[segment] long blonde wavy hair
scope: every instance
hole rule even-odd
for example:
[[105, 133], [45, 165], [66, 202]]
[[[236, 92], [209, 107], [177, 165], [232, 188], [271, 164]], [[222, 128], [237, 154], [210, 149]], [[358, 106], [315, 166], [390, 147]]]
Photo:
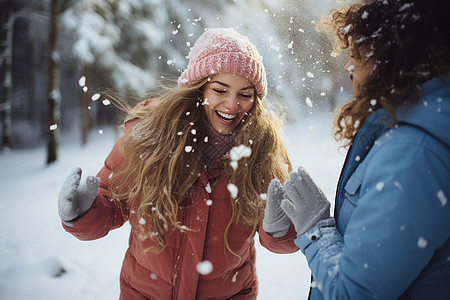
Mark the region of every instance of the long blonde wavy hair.
[[[177, 87], [165, 88], [158, 98], [159, 104], [139, 110], [130, 110], [127, 119], [140, 119], [125, 136], [121, 148], [125, 160], [120, 170], [115, 172], [110, 180], [111, 191], [115, 199], [128, 201], [131, 207], [137, 207], [137, 215], [141, 222], [141, 235], [153, 238], [157, 245], [146, 250], [157, 252], [162, 251], [166, 245], [167, 234], [170, 230], [181, 229], [182, 224], [176, 223], [179, 204], [197, 179], [200, 169], [204, 167], [201, 161], [202, 145], [204, 130], [202, 125], [206, 117], [202, 104], [202, 88], [208, 81], [208, 77], [201, 81], [188, 87]], [[264, 216], [265, 201], [259, 196], [266, 192], [271, 179], [277, 178], [283, 183], [287, 178], [290, 165], [281, 135], [280, 126], [273, 115], [264, 106], [262, 101], [255, 96], [254, 105], [245, 117], [234, 138], [234, 145], [244, 145], [251, 148], [252, 155], [241, 159], [236, 170], [231, 167], [229, 161], [225, 161], [224, 166], [229, 182], [235, 184], [238, 189], [238, 198], [230, 201], [232, 215], [224, 234], [224, 238], [227, 249], [231, 251], [226, 238], [230, 225], [238, 223], [250, 226], [254, 232]], [[184, 149], [188, 146], [193, 148], [188, 152]]]

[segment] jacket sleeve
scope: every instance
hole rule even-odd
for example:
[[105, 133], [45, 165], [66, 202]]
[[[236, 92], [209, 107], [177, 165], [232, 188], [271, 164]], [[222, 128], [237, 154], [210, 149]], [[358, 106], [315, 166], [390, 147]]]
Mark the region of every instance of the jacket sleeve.
[[300, 249], [295, 245], [294, 241], [297, 235], [294, 227], [292, 224], [288, 231], [285, 235], [281, 237], [275, 238], [271, 236], [263, 230], [262, 223], [261, 223], [258, 230], [259, 236], [259, 240], [262, 246], [263, 246], [272, 252], [280, 254], [293, 253]]
[[347, 183], [346, 187], [348, 200], [344, 205], [355, 205], [354, 209], [350, 216], [345, 217], [343, 208], [339, 217], [349, 220], [343, 236], [338, 230], [333, 217], [322, 221], [295, 241], [307, 258], [317, 288], [321, 291], [325, 299], [345, 298], [364, 299], [396, 299], [403, 293], [427, 266], [436, 250], [443, 246], [449, 236], [450, 220], [449, 205], [438, 197], [440, 193], [448, 195], [448, 185], [449, 171], [439, 158], [431, 151], [422, 146], [391, 144], [381, 148], [371, 158], [361, 174], [356, 170]]
[[100, 179], [100, 184], [98, 193], [90, 209], [80, 218], [73, 222], [73, 227], [68, 226], [63, 223], [64, 229], [76, 237], [81, 240], [94, 240], [106, 236], [108, 232], [121, 226], [127, 221], [126, 203], [121, 201], [116, 201], [111, 199], [111, 194], [109, 190], [109, 178], [113, 172], [122, 163], [123, 159], [120, 150], [120, 144], [124, 137], [122, 136], [115, 144], [112, 150], [106, 159], [103, 167], [97, 175]]

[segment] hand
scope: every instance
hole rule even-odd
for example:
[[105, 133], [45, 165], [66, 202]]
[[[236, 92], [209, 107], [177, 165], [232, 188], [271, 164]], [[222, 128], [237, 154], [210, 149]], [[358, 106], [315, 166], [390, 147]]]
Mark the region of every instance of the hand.
[[265, 216], [263, 222], [263, 229], [269, 234], [274, 237], [280, 237], [286, 234], [291, 226], [291, 222], [288, 216], [284, 212], [281, 208], [280, 204], [283, 199], [287, 199], [287, 196], [279, 180], [274, 178], [270, 183], [268, 188], [267, 201], [265, 211]]
[[297, 172], [290, 172], [290, 178], [285, 182], [284, 189], [290, 200], [284, 199], [281, 204], [281, 208], [289, 217], [292, 221], [295, 227], [298, 236], [302, 235], [316, 225], [320, 220], [328, 218], [330, 215], [329, 213], [330, 205], [322, 191], [316, 185], [306, 171], [301, 166]]
[[58, 198], [58, 212], [62, 221], [69, 222], [81, 216], [89, 210], [97, 194], [100, 182], [100, 179], [93, 176], [88, 176], [85, 180], [81, 182], [81, 176], [82, 170], [79, 168], [75, 168], [69, 175], [62, 186]]

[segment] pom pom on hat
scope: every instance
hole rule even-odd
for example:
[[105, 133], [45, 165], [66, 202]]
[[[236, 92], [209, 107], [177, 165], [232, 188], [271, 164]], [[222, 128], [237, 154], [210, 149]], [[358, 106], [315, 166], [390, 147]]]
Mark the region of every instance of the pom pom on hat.
[[231, 28], [218, 28], [205, 31], [197, 40], [191, 50], [188, 57], [189, 61], [188, 66], [178, 79], [178, 86], [188, 86], [193, 83], [209, 76], [222, 73], [236, 73], [248, 79], [255, 87], [258, 98], [263, 99], [267, 93], [267, 82], [265, 69], [262, 62], [262, 57], [254, 46], [247, 37], [241, 35]]

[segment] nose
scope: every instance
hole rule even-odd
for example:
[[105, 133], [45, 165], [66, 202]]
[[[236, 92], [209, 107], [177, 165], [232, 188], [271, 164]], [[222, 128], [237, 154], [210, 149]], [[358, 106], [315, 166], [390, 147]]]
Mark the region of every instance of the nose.
[[231, 96], [227, 98], [225, 104], [225, 108], [229, 111], [236, 111], [238, 109], [239, 105], [239, 103], [236, 96], [232, 95], [229, 95]]

